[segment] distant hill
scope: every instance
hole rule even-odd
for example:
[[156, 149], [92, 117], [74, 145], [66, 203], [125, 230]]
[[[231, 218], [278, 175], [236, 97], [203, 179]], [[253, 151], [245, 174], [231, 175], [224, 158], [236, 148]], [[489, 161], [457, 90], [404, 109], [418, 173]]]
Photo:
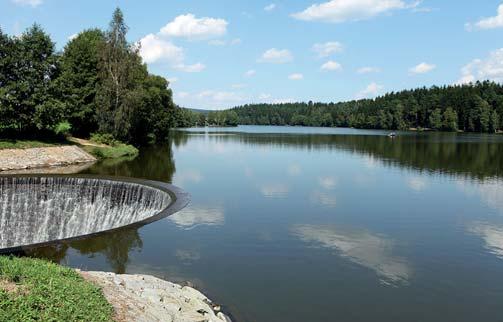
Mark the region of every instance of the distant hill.
[[202, 114], [207, 115], [209, 114], [210, 110], [199, 109], [189, 108], [183, 108], [193, 112]]

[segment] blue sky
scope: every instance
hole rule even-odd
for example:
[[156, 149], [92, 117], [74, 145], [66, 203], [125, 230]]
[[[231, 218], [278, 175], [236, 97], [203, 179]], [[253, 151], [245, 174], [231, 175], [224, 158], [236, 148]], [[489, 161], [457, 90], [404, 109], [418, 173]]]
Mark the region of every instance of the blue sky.
[[62, 49], [72, 35], [91, 27], [106, 28], [116, 6], [123, 10], [129, 28], [129, 41], [142, 41], [142, 54], [151, 72], [170, 79], [175, 101], [180, 105], [193, 108], [220, 109], [253, 102], [320, 101], [338, 101], [375, 96], [387, 92], [424, 86], [451, 84], [482, 79], [503, 80], [503, 2], [490, 0], [479, 1], [431, 0], [348, 0], [246, 1], [242, 0], [214, 1], [125, 1], [7, 0], [0, 0], [0, 27], [9, 34], [18, 34], [35, 22], [40, 23]]

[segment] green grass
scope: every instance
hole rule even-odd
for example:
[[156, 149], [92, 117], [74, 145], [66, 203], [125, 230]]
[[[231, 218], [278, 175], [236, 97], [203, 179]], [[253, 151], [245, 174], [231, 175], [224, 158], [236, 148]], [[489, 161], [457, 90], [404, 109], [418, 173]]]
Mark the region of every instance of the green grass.
[[21, 149], [32, 148], [45, 147], [61, 145], [62, 143], [63, 142], [53, 141], [43, 141], [33, 140], [11, 139], [0, 139], [0, 149]]
[[112, 321], [113, 309], [107, 301], [98, 287], [86, 281], [74, 270], [41, 260], [28, 258], [21, 258], [0, 256], [0, 321], [55, 321]]
[[82, 148], [86, 150], [89, 153], [95, 156], [99, 159], [111, 159], [137, 156], [139, 152], [138, 149], [131, 145], [120, 143], [113, 146], [102, 147], [92, 146], [83, 146]]

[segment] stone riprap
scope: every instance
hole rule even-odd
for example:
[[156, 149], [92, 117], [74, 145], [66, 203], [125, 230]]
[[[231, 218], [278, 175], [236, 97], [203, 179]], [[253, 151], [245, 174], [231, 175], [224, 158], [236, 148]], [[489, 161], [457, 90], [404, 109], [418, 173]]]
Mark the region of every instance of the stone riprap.
[[46, 147], [39, 148], [17, 149], [0, 149], [0, 172], [7, 171], [26, 169], [43, 168], [63, 166], [87, 163], [96, 161], [96, 158], [77, 146], [71, 145], [66, 146]]
[[117, 274], [106, 272], [96, 272], [78, 271], [84, 278], [102, 288], [104, 295], [114, 308], [116, 321], [139, 322], [153, 322], [157, 321], [178, 322], [210, 321], [215, 322], [231, 322], [230, 318], [221, 312], [219, 306], [211, 302], [205, 295], [191, 287], [173, 283], [148, 275], [139, 275]]

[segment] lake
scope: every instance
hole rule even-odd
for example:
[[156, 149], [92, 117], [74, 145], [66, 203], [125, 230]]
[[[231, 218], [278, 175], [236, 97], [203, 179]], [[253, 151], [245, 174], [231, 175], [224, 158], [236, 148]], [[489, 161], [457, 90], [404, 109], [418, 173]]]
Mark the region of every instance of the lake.
[[84, 269], [150, 274], [173, 281], [189, 281], [223, 306], [238, 321], [503, 321], [503, 135], [495, 135], [404, 132], [393, 139], [387, 137], [387, 132], [348, 129], [241, 126], [237, 128], [198, 128], [175, 132], [168, 144], [145, 148], [135, 160], [109, 160], [95, 165], [85, 173], [136, 177], [169, 182], [181, 187], [192, 195], [191, 205], [178, 214], [143, 227], [34, 250], [32, 255], [53, 259], [63, 264]]

